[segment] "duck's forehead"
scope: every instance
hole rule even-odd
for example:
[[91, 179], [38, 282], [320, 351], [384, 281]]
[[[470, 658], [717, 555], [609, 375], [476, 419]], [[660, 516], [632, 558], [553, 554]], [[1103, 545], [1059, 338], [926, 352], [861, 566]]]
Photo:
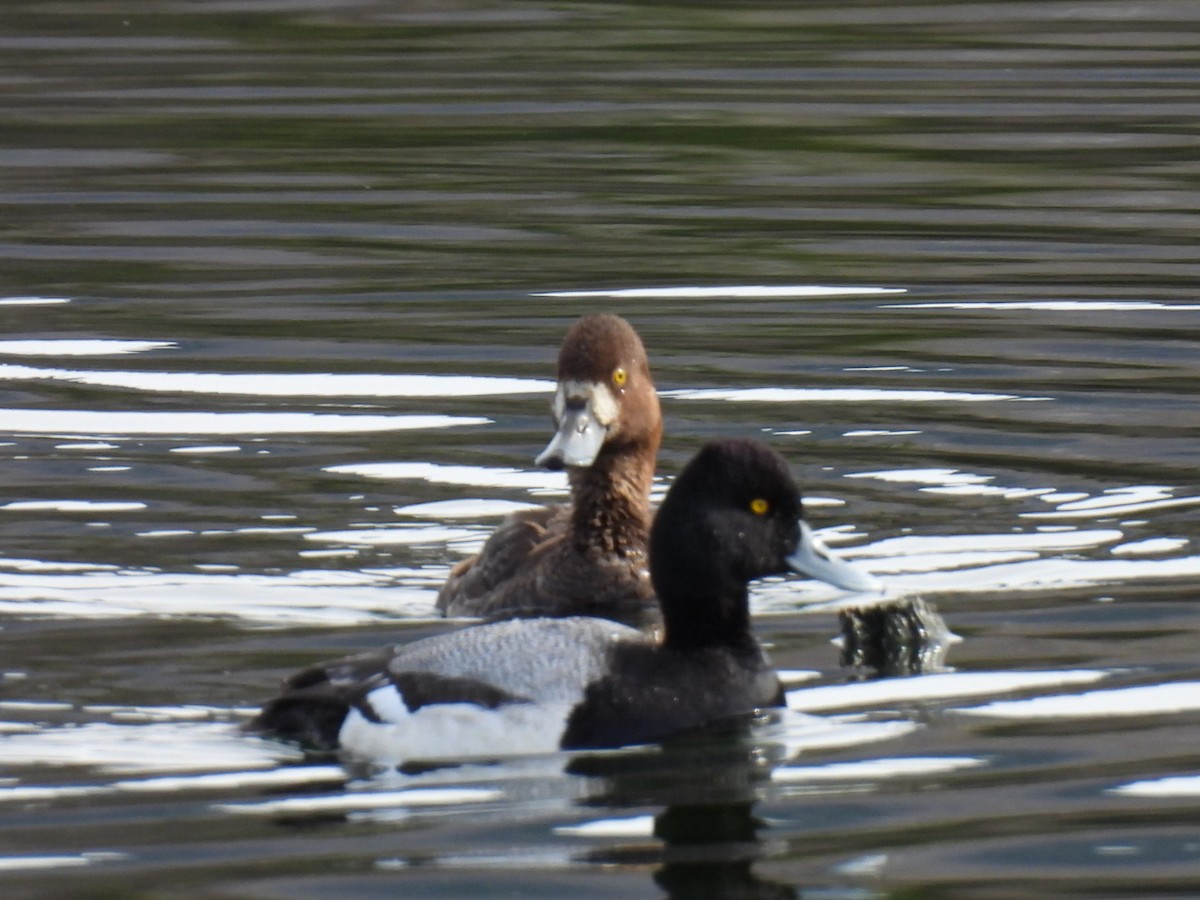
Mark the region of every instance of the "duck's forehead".
[[776, 506], [789, 509], [799, 504], [799, 496], [794, 484], [789, 478], [783, 477], [781, 473], [768, 472], [760, 470], [747, 473], [747, 477], [740, 481], [737, 486], [737, 493], [747, 499], [761, 498], [769, 500]]
[[787, 465], [780, 455], [759, 442], [745, 439], [733, 439], [722, 442], [715, 442], [717, 464], [733, 477], [747, 483], [784, 489], [792, 485], [791, 475]]
[[778, 456], [764, 461], [753, 469], [755, 478], [761, 485], [763, 490], [779, 495], [794, 496], [797, 492], [795, 484], [787, 467]]
[[789, 506], [798, 505], [798, 490], [786, 464], [780, 456], [757, 442], [737, 439], [709, 444], [708, 455], [702, 454], [697, 462], [706, 468], [710, 477], [740, 500], [760, 498]]
[[639, 338], [629, 325], [615, 316], [596, 316], [583, 319], [569, 332], [562, 346], [558, 361], [559, 377], [586, 380], [606, 380], [617, 366], [630, 366], [645, 360], [645, 353]]

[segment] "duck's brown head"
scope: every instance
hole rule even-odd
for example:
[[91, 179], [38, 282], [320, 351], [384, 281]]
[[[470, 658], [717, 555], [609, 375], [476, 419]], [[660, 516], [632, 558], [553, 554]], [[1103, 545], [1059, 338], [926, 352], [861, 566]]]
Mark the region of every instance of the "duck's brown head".
[[558, 383], [552, 407], [558, 430], [548, 446], [537, 458], [537, 463], [551, 469], [591, 466], [602, 451], [648, 451], [651, 460], [656, 455], [662, 434], [661, 412], [645, 349], [637, 333], [625, 320], [612, 314], [586, 315], [570, 329], [559, 352], [557, 372]]

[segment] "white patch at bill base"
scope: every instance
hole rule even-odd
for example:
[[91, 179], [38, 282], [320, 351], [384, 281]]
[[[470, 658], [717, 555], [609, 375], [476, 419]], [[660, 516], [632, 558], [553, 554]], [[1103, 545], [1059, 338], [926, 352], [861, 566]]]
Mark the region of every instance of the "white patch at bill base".
[[554, 411], [557, 419], [561, 419], [565, 411], [567, 400], [585, 399], [589, 405], [594, 418], [603, 427], [608, 428], [618, 420], [620, 412], [618, 401], [608, 386], [601, 383], [569, 380], [560, 383], [554, 399]]

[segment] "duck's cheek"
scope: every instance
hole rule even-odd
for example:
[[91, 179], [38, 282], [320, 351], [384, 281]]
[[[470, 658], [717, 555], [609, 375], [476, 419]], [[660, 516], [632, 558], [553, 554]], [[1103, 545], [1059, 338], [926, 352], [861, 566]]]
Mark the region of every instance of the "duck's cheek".
[[358, 757], [383, 764], [397, 764], [411, 760], [453, 760], [546, 753], [558, 751], [571, 706], [567, 703], [538, 704], [525, 702], [505, 703], [491, 710], [468, 702], [431, 704], [409, 711], [395, 694], [395, 689], [389, 686], [372, 691], [365, 701], [374, 715], [368, 715], [358, 708], [351, 708], [339, 732], [339, 743], [344, 750]]

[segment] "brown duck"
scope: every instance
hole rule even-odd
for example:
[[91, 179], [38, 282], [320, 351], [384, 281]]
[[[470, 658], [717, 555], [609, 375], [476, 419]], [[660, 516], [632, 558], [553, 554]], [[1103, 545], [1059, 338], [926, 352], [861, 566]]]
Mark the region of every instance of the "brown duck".
[[568, 469], [572, 503], [519, 512], [507, 518], [490, 537], [479, 554], [456, 565], [439, 593], [437, 608], [448, 616], [506, 617], [590, 615], [645, 625], [655, 620], [657, 612], [647, 570], [647, 543], [651, 517], [648, 500], [662, 433], [662, 418], [645, 348], [634, 329], [620, 317], [605, 314], [584, 317], [570, 329], [559, 352], [557, 367], [557, 389], [551, 406], [558, 430], [536, 463], [551, 469]]

